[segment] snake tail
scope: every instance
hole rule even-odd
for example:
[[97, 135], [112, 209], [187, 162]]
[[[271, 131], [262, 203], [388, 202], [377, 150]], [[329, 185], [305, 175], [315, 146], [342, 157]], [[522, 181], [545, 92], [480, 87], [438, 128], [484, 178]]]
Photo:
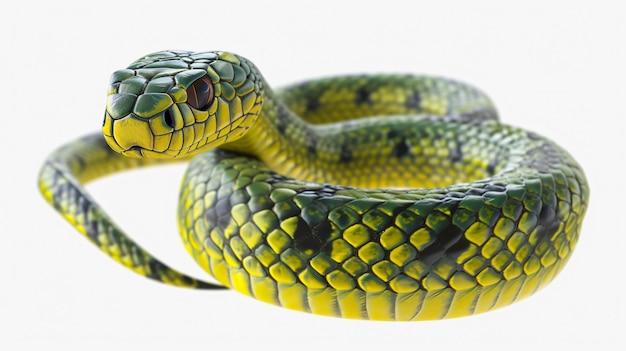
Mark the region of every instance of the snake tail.
[[48, 157], [41, 169], [38, 179], [39, 188], [46, 201], [56, 209], [67, 221], [90, 241], [113, 259], [129, 269], [141, 275], [170, 285], [202, 289], [223, 289], [223, 286], [199, 280], [181, 273], [158, 260], [134, 242], [110, 219], [83, 187], [86, 183], [114, 172], [159, 163], [155, 160], [126, 158], [114, 152], [109, 148], [101, 134], [97, 133], [77, 140], [59, 148]]

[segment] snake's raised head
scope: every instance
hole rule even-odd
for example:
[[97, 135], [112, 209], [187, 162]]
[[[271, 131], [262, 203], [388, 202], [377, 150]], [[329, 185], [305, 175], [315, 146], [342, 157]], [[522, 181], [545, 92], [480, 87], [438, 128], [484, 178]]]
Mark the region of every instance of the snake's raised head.
[[148, 55], [134, 62], [127, 68], [114, 72], [111, 78], [103, 126], [104, 137], [112, 149], [125, 155], [136, 157], [172, 158], [189, 156], [240, 138], [254, 122], [262, 106], [262, 81], [255, 68], [250, 62], [238, 56], [223, 52], [208, 52], [196, 53], [180, 51], [163, 51]]

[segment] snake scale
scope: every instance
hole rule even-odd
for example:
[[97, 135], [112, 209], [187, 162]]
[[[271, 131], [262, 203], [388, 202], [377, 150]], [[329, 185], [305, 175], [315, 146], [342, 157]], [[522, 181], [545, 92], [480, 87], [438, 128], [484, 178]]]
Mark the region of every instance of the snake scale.
[[[355, 75], [314, 80], [273, 91], [250, 60], [228, 52], [161, 51], [141, 58], [111, 76], [102, 133], [89, 135], [59, 148], [46, 159], [39, 176], [39, 187], [46, 200], [95, 245], [123, 265], [144, 276], [172, 285], [211, 289], [227, 287], [266, 302], [301, 311], [347, 318], [383, 320], [423, 320], [458, 317], [489, 311], [529, 296], [554, 278], [568, 260], [577, 242], [590, 191], [582, 169], [566, 151], [540, 135], [500, 123], [490, 98], [472, 86], [445, 78], [410, 75]], [[174, 270], [139, 247], [110, 219], [84, 189], [84, 183], [119, 170], [182, 159], [191, 161], [182, 183], [178, 211], [178, 225], [186, 249], [221, 285], [200, 281]]]

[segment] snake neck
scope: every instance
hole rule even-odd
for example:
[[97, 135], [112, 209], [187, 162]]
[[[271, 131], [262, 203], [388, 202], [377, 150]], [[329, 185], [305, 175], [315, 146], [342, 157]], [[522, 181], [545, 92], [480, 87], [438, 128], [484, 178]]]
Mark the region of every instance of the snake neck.
[[[455, 81], [424, 76], [379, 75], [374, 77], [350, 76], [306, 83], [278, 92], [272, 91], [263, 80], [261, 90], [263, 105], [256, 120], [240, 138], [221, 147], [254, 156], [275, 172], [305, 181], [364, 187], [434, 187], [469, 181], [490, 176], [501, 161], [494, 150], [469, 149], [466, 143], [448, 130], [462, 127], [435, 123], [437, 119], [457, 116], [475, 121], [494, 120], [497, 115], [489, 99], [475, 88]], [[450, 165], [453, 171], [439, 172], [440, 165]], [[399, 84], [403, 84], [401, 90], [393, 89]], [[484, 153], [490, 162], [484, 163]], [[367, 118], [370, 116], [377, 116], [385, 118]]]
[[306, 170], [312, 161], [311, 152], [319, 138], [317, 129], [300, 118], [275, 96], [274, 92], [266, 84], [263, 93], [263, 107], [256, 120], [246, 133], [239, 139], [234, 142], [225, 145], [221, 148], [254, 156], [262, 161], [271, 169], [277, 172], [302, 179], [313, 180]]

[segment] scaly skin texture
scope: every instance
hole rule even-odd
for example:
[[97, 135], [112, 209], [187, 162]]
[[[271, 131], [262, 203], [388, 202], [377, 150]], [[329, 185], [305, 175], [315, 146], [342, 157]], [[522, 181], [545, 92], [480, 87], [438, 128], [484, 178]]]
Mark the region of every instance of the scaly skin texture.
[[104, 139], [112, 149], [133, 159], [109, 151], [101, 137], [87, 137], [53, 152], [39, 176], [42, 194], [80, 231], [105, 252], [138, 273], [169, 284], [205, 288], [219, 288], [174, 271], [134, 244], [88, 196], [80, 184], [116, 170], [193, 156], [181, 188], [177, 222], [187, 250], [202, 267], [224, 285], [257, 299], [292, 309], [338, 317], [384, 320], [421, 320], [459, 317], [492, 310], [526, 297], [551, 281], [567, 262], [577, 242], [590, 193], [582, 169], [565, 150], [537, 134], [499, 123], [492, 103], [482, 92], [468, 85], [443, 78], [393, 75], [353, 76], [315, 80], [273, 92], [253, 64], [238, 55], [220, 52], [197, 53], [165, 51], [145, 56], [112, 76], [103, 127]]

